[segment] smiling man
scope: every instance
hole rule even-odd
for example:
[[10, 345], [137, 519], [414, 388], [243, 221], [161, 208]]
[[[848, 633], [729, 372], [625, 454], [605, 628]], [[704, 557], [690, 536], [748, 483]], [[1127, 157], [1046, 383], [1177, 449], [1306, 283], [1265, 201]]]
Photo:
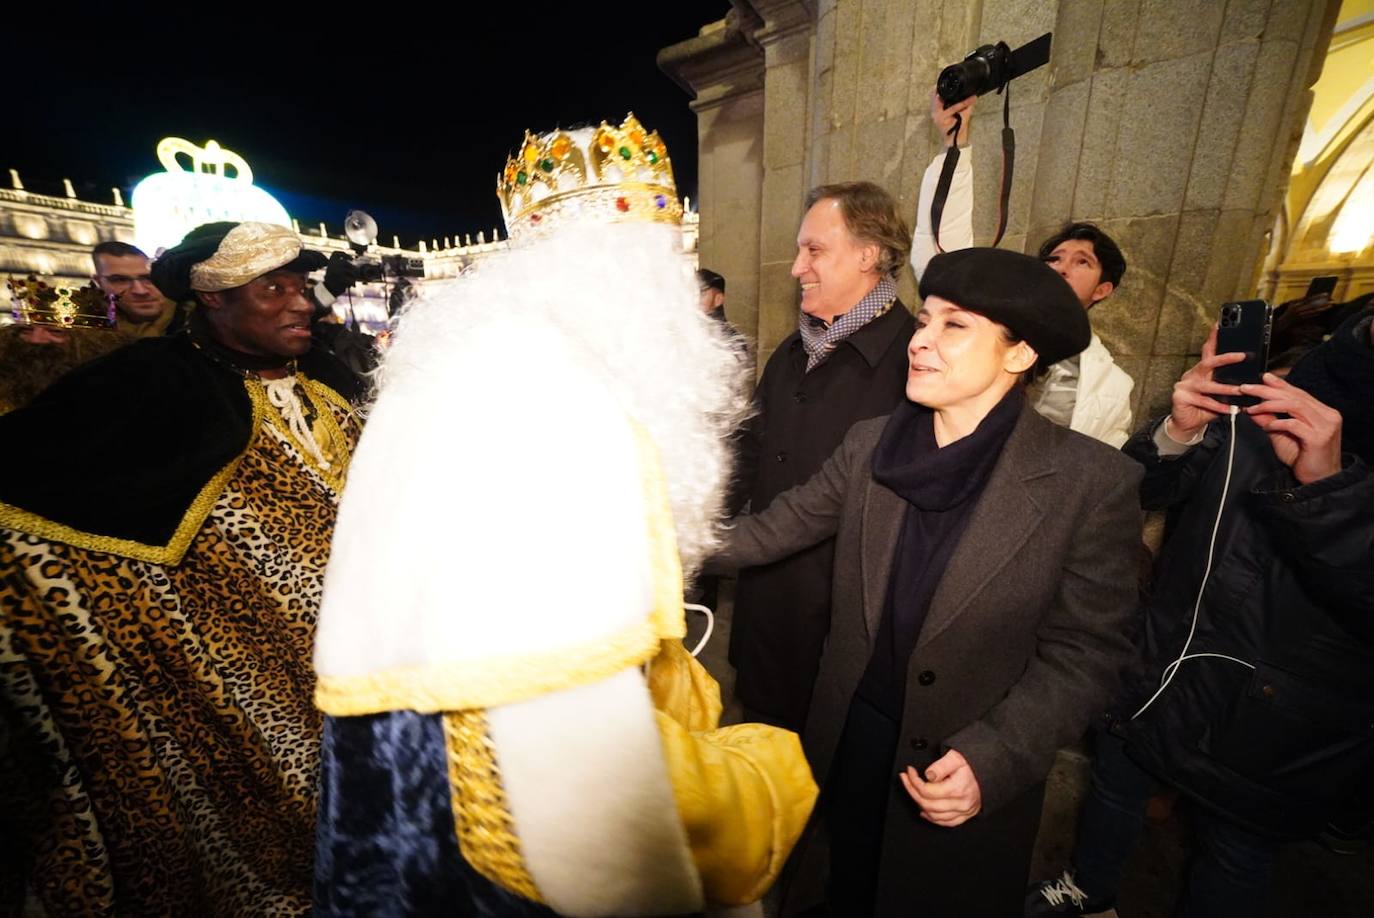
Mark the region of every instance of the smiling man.
[[306, 273], [325, 264], [288, 228], [257, 223], [220, 223], [199, 227], [151, 266], [152, 284], [175, 300], [198, 299], [185, 333], [137, 341], [68, 374], [20, 410], [0, 418], [0, 438], [19, 473], [0, 482], [0, 698], [8, 746], [0, 755], [0, 810], [15, 817], [0, 838], [0, 911], [15, 910], [27, 887], [48, 914], [304, 914], [309, 910], [321, 721], [312, 701], [315, 680], [310, 654], [337, 502], [360, 427], [350, 403], [362, 393], [359, 380], [327, 353], [312, 351]]
[[117, 327], [123, 338], [137, 338], [161, 335], [175, 329], [171, 328], [176, 313], [175, 304], [162, 293], [153, 282], [150, 273], [150, 262], [146, 254], [135, 246], [120, 241], [106, 241], [95, 245], [91, 254], [94, 270], [91, 279], [104, 293], [116, 297]]
[[[894, 276], [907, 259], [910, 237], [890, 194], [871, 182], [822, 185], [808, 195], [791, 274], [799, 283], [801, 298], [798, 330], [779, 344], [766, 365], [756, 393], [757, 414], [742, 437], [739, 483], [754, 512], [762, 511], [777, 495], [810, 479], [856, 421], [889, 413], [901, 398], [908, 368], [904, 348], [915, 326], [911, 315], [897, 297]], [[827, 540], [786, 560], [740, 573], [731, 636], [731, 660], [738, 671], [737, 692], [749, 718], [800, 730], [804, 724], [821, 650], [830, 622], [830, 587], [834, 540]]]

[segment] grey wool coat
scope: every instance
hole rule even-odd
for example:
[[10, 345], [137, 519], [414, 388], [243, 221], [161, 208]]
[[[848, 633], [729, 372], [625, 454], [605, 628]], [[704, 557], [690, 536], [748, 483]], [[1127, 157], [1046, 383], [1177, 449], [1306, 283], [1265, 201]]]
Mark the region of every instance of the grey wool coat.
[[[1058, 748], [1077, 739], [1111, 701], [1129, 654], [1141, 526], [1138, 464], [1109, 447], [1047, 421], [1026, 406], [1008, 438], [934, 595], [909, 663], [904, 710], [888, 799], [877, 896], [877, 914], [992, 916], [1019, 914], [1046, 779]], [[820, 471], [805, 484], [780, 494], [763, 513], [737, 518], [712, 568], [726, 570], [771, 562], [835, 535], [832, 619], [803, 739], [809, 762], [823, 790], [853, 696], [873, 652], [907, 503], [872, 477], [870, 463], [887, 418], [858, 422]], [[909, 764], [922, 770], [951, 747], [966, 757], [981, 788], [982, 812], [953, 830], [927, 823], [896, 777]], [[783, 907], [792, 913], [822, 898], [828, 866], [823, 797], [793, 857]]]

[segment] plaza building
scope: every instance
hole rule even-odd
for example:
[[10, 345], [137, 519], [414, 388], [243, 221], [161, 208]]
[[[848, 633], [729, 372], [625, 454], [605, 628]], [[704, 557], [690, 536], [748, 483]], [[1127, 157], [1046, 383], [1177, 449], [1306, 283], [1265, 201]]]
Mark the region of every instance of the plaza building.
[[[1004, 41], [1013, 48], [1052, 31], [1051, 61], [1009, 83], [1011, 125], [1016, 133], [1015, 168], [1004, 247], [1027, 252], [1067, 220], [1095, 221], [1120, 243], [1130, 264], [1122, 289], [1092, 311], [1092, 323], [1120, 366], [1135, 378], [1135, 417], [1146, 417], [1166, 407], [1173, 383], [1194, 361], [1221, 302], [1264, 296], [1276, 303], [1301, 294], [1311, 276], [1337, 275], [1336, 300], [1347, 301], [1374, 289], [1374, 7], [1372, 0], [1046, 0], [736, 0], [725, 19], [703, 25], [698, 36], [659, 51], [659, 66], [682, 87], [698, 117], [700, 262], [730, 278], [730, 320], [757, 345], [759, 367], [796, 325], [798, 287], [789, 273], [807, 189], [825, 183], [870, 179], [892, 191], [909, 222], [914, 215], [923, 171], [942, 144], [930, 121], [930, 96], [940, 70], [980, 46]], [[970, 135], [976, 161], [974, 241], [987, 246], [996, 231], [1003, 98], [989, 93], [979, 104]], [[898, 289], [906, 303], [917, 302], [910, 271], [902, 270]]]
[[[90, 249], [101, 241], [120, 241], [141, 246], [152, 257], [157, 247], [148, 241], [133, 208], [144, 206], [136, 193], [129, 203], [122, 189], [112, 188], [108, 203], [78, 199], [70, 180], [64, 180], [65, 194], [61, 196], [36, 193], [25, 188], [19, 172], [9, 169], [10, 188], [0, 188], [0, 277], [36, 275], [56, 283], [84, 285], [92, 272]], [[426, 285], [456, 277], [484, 258], [508, 246], [496, 227], [486, 231], [421, 240], [408, 247], [393, 235], [391, 245], [373, 244], [365, 254], [370, 260], [393, 255], [422, 263], [425, 277], [411, 282], [421, 293]], [[334, 304], [341, 318], [351, 318], [373, 333], [387, 324], [391, 282], [360, 283]], [[322, 223], [307, 228], [281, 211], [280, 223], [288, 219], [306, 247], [328, 254], [335, 252], [353, 253], [347, 237]], [[698, 217], [687, 200], [682, 223], [683, 251], [695, 269]], [[197, 207], [204, 219], [184, 220], [169, 237], [164, 229], [160, 244], [172, 245], [184, 231], [199, 222], [247, 218], [218, 215]], [[238, 157], [209, 140], [202, 148], [171, 137], [158, 146], [174, 141], [183, 149], [210, 150], [226, 159]], [[8, 289], [0, 283], [0, 325], [8, 321], [10, 314]]]

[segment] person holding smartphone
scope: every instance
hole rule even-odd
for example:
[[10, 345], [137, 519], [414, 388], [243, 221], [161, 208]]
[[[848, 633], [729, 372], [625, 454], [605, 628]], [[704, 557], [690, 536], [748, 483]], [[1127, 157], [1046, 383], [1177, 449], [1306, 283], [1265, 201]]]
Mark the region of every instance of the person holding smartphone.
[[1024, 915], [1087, 915], [1113, 906], [1124, 865], [1141, 835], [1146, 802], [1161, 781], [1195, 802], [1195, 848], [1178, 915], [1217, 918], [1261, 914], [1274, 858], [1283, 841], [1316, 835], [1374, 766], [1374, 482], [1367, 461], [1344, 448], [1342, 408], [1374, 400], [1374, 349], [1362, 338], [1338, 344], [1368, 350], [1325, 363], [1322, 354], [1297, 378], [1322, 391], [1325, 400], [1268, 372], [1249, 381], [1222, 382], [1216, 377], [1247, 359], [1243, 352], [1218, 352], [1215, 327], [1198, 361], [1174, 386], [1170, 413], [1145, 424], [1123, 449], [1146, 469], [1139, 493], [1146, 510], [1171, 510], [1175, 524], [1161, 554], [1138, 645], [1140, 665], [1104, 731], [1099, 731], [1091, 782], [1070, 867], [1055, 879], [1031, 885]]

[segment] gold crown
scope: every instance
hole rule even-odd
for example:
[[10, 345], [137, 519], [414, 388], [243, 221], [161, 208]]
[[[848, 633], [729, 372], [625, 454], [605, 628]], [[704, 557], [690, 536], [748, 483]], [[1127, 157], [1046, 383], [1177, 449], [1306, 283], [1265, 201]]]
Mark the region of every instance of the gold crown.
[[92, 285], [81, 287], [46, 282], [31, 275], [24, 279], [10, 277], [7, 282], [11, 295], [12, 314], [16, 323], [28, 325], [41, 325], [68, 328], [113, 328], [115, 324], [115, 297]]
[[603, 223], [642, 221], [679, 224], [682, 216], [667, 149], [656, 132], [647, 132], [631, 112], [618, 128], [603, 122], [597, 127], [554, 131], [537, 137], [527, 132], [518, 154], [509, 158], [496, 184], [509, 237], [545, 233], [554, 226], [575, 220]]

